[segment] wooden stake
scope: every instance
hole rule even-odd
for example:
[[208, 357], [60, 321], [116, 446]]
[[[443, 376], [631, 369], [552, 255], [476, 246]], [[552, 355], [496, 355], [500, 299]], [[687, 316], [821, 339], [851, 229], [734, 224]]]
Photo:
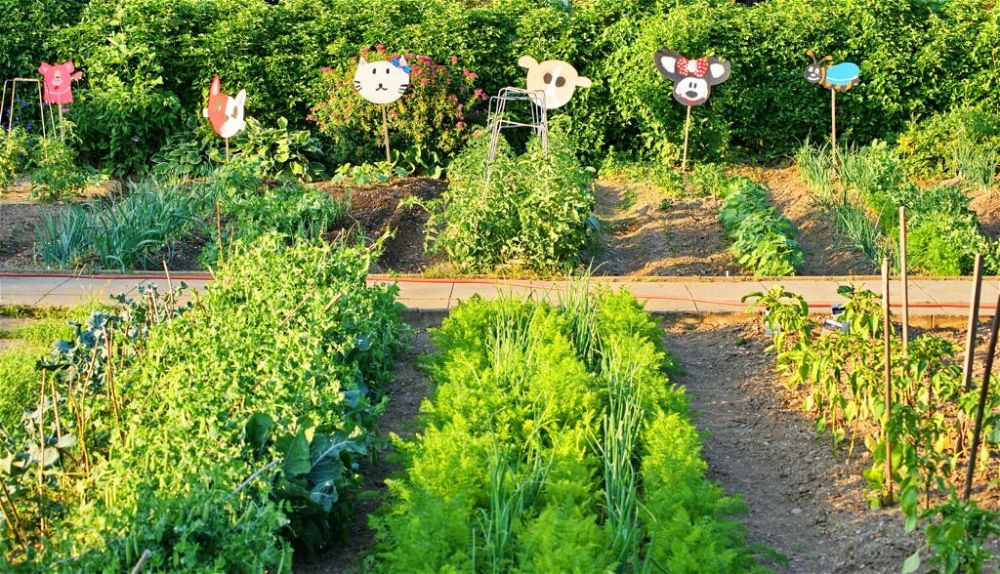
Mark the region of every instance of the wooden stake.
[[684, 143], [682, 161], [682, 171], [686, 171], [687, 158], [688, 154], [689, 136], [691, 117], [691, 110], [692, 106], [687, 106], [684, 137]]
[[221, 211], [220, 202], [217, 198], [215, 203], [216, 213], [217, 238], [218, 248], [218, 259], [220, 266], [223, 262], [224, 264], [222, 230], [221, 223]]
[[831, 89], [831, 133], [832, 155], [832, 163], [835, 169], [838, 167], [838, 160], [836, 132], [836, 90]]
[[970, 390], [976, 342], [976, 332], [978, 323], [982, 286], [983, 261], [982, 255], [977, 253], [975, 257], [974, 268], [974, 273], [967, 330], [966, 349], [963, 365], [963, 387], [966, 392]]
[[381, 107], [383, 123], [383, 136], [386, 155], [386, 160], [387, 164], [391, 164], [391, 159], [389, 138], [388, 129], [387, 113], [387, 109], [384, 103]]
[[[65, 140], [65, 131], [63, 123], [63, 116], [62, 105], [60, 104], [57, 106], [58, 108], [59, 125], [60, 135], [61, 139]], [[51, 115], [51, 110], [50, 113]]]
[[228, 164], [230, 161], [229, 139], [230, 138], [224, 138], [225, 146], [225, 153], [226, 163]]
[[900, 205], [899, 210], [900, 238], [900, 276], [902, 291], [902, 347], [904, 359], [908, 358], [909, 332], [908, 289], [907, 250], [907, 229], [906, 208]]
[[986, 400], [988, 396], [991, 377], [1000, 327], [1000, 295], [997, 300], [994, 311], [989, 344], [985, 364], [985, 370], [976, 415], [963, 495], [963, 499], [967, 501], [971, 493], [973, 477], [982, 428]]
[[883, 419], [883, 429], [885, 444], [885, 472], [886, 504], [892, 504], [893, 498], [892, 464], [891, 457], [891, 439], [889, 428], [891, 417], [892, 395], [891, 335], [892, 329], [890, 310], [890, 284], [889, 259], [884, 257], [882, 265], [883, 303], [883, 333], [884, 345], [885, 407]]

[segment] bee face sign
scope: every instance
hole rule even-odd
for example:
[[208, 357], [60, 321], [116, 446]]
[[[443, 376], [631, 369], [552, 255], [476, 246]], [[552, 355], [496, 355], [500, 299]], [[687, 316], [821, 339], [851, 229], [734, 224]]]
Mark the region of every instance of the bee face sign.
[[404, 56], [387, 61], [381, 61], [369, 63], [362, 56], [360, 60], [354, 76], [354, 91], [371, 103], [384, 105], [394, 102], [400, 98], [410, 86], [410, 68]]
[[818, 61], [811, 50], [806, 53], [813, 60], [806, 68], [804, 75], [806, 80], [810, 82], [831, 90], [842, 92], [849, 90], [859, 83], [860, 75], [860, 69], [858, 65], [852, 62], [844, 62], [831, 65], [833, 57], [829, 55]]
[[[533, 58], [529, 56], [522, 56], [517, 63], [528, 70], [526, 87], [528, 91], [532, 93], [532, 100], [535, 104], [548, 110], [561, 107], [570, 101], [577, 87], [587, 88], [591, 86], [591, 82], [588, 78], [580, 76], [574, 67], [566, 62], [555, 60], [549, 60], [539, 63]], [[537, 97], [538, 92], [545, 96]]]
[[664, 49], [655, 52], [654, 61], [657, 69], [660, 73], [674, 82], [673, 96], [678, 102], [686, 106], [698, 106], [703, 104], [710, 98], [712, 86], [720, 84], [728, 79], [731, 71], [729, 63], [714, 56], [709, 58], [689, 59], [672, 50]]

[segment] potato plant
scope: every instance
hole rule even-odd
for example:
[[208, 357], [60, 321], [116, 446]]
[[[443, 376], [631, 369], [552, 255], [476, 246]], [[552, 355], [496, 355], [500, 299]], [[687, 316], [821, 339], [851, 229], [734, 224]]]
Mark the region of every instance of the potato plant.
[[726, 201], [719, 215], [726, 237], [733, 242], [731, 248], [741, 266], [756, 277], [794, 275], [803, 258], [803, 253], [795, 238], [797, 231], [788, 219], [780, 215], [767, 199], [766, 188], [747, 178], [737, 177], [724, 184], [716, 183]]

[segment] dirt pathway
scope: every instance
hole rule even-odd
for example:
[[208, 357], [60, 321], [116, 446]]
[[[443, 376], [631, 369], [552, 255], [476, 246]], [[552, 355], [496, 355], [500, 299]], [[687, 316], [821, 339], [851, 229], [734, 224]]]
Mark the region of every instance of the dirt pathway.
[[770, 189], [770, 199], [778, 211], [794, 223], [799, 232], [798, 241], [804, 252], [804, 259], [799, 275], [827, 275], [878, 274], [871, 263], [857, 252], [845, 250], [839, 247], [842, 242], [835, 223], [819, 204], [816, 198], [800, 179], [798, 168], [794, 166], [783, 168], [766, 168], [753, 170], [748, 176], [767, 185]]
[[600, 275], [640, 275], [663, 276], [692, 275], [740, 275], [741, 271], [729, 252], [718, 219], [719, 203], [710, 196], [694, 196], [668, 197], [654, 187], [638, 184], [604, 181], [596, 185], [597, 215], [604, 228], [601, 247], [592, 257], [592, 263]]
[[688, 372], [676, 379], [686, 387], [694, 410], [701, 414], [695, 422], [706, 434], [704, 450], [711, 478], [719, 482], [728, 493], [740, 493], [749, 506], [749, 513], [741, 518], [747, 526], [750, 541], [774, 548], [789, 558], [788, 568], [780, 571], [797, 574], [820, 573], [853, 574], [898, 572], [902, 563], [921, 543], [921, 533], [904, 534], [901, 515], [895, 510], [871, 510], [865, 500], [865, 488], [861, 473], [865, 465], [856, 457], [851, 461], [842, 453], [832, 454], [830, 441], [817, 436], [811, 421], [787, 400], [787, 394], [772, 367], [774, 358], [763, 353], [767, 343], [752, 322], [721, 324], [690, 318], [667, 320], [665, 343]]
[[387, 442], [391, 432], [407, 439], [417, 431], [416, 421], [421, 403], [431, 392], [431, 381], [418, 367], [418, 356], [433, 350], [427, 327], [415, 328], [410, 347], [399, 355], [396, 360], [394, 378], [386, 390], [391, 398], [377, 424], [379, 440], [383, 447], [373, 460], [362, 464], [360, 471], [363, 477], [361, 493], [355, 502], [353, 517], [343, 542], [335, 544], [311, 561], [307, 558], [297, 559], [294, 569], [296, 574], [326, 574], [362, 572], [363, 568], [361, 561], [374, 545], [374, 532], [368, 527], [367, 517], [376, 511], [387, 491], [384, 480], [400, 469], [391, 459], [392, 446]]

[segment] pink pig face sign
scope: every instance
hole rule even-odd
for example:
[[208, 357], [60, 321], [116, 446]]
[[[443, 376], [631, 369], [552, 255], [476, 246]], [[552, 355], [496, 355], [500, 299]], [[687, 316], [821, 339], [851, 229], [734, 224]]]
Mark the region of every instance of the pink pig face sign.
[[44, 61], [37, 70], [43, 75], [44, 80], [43, 101], [48, 104], [68, 104], [73, 102], [72, 87], [72, 81], [82, 79], [82, 72], [76, 71], [73, 61], [52, 65]]

